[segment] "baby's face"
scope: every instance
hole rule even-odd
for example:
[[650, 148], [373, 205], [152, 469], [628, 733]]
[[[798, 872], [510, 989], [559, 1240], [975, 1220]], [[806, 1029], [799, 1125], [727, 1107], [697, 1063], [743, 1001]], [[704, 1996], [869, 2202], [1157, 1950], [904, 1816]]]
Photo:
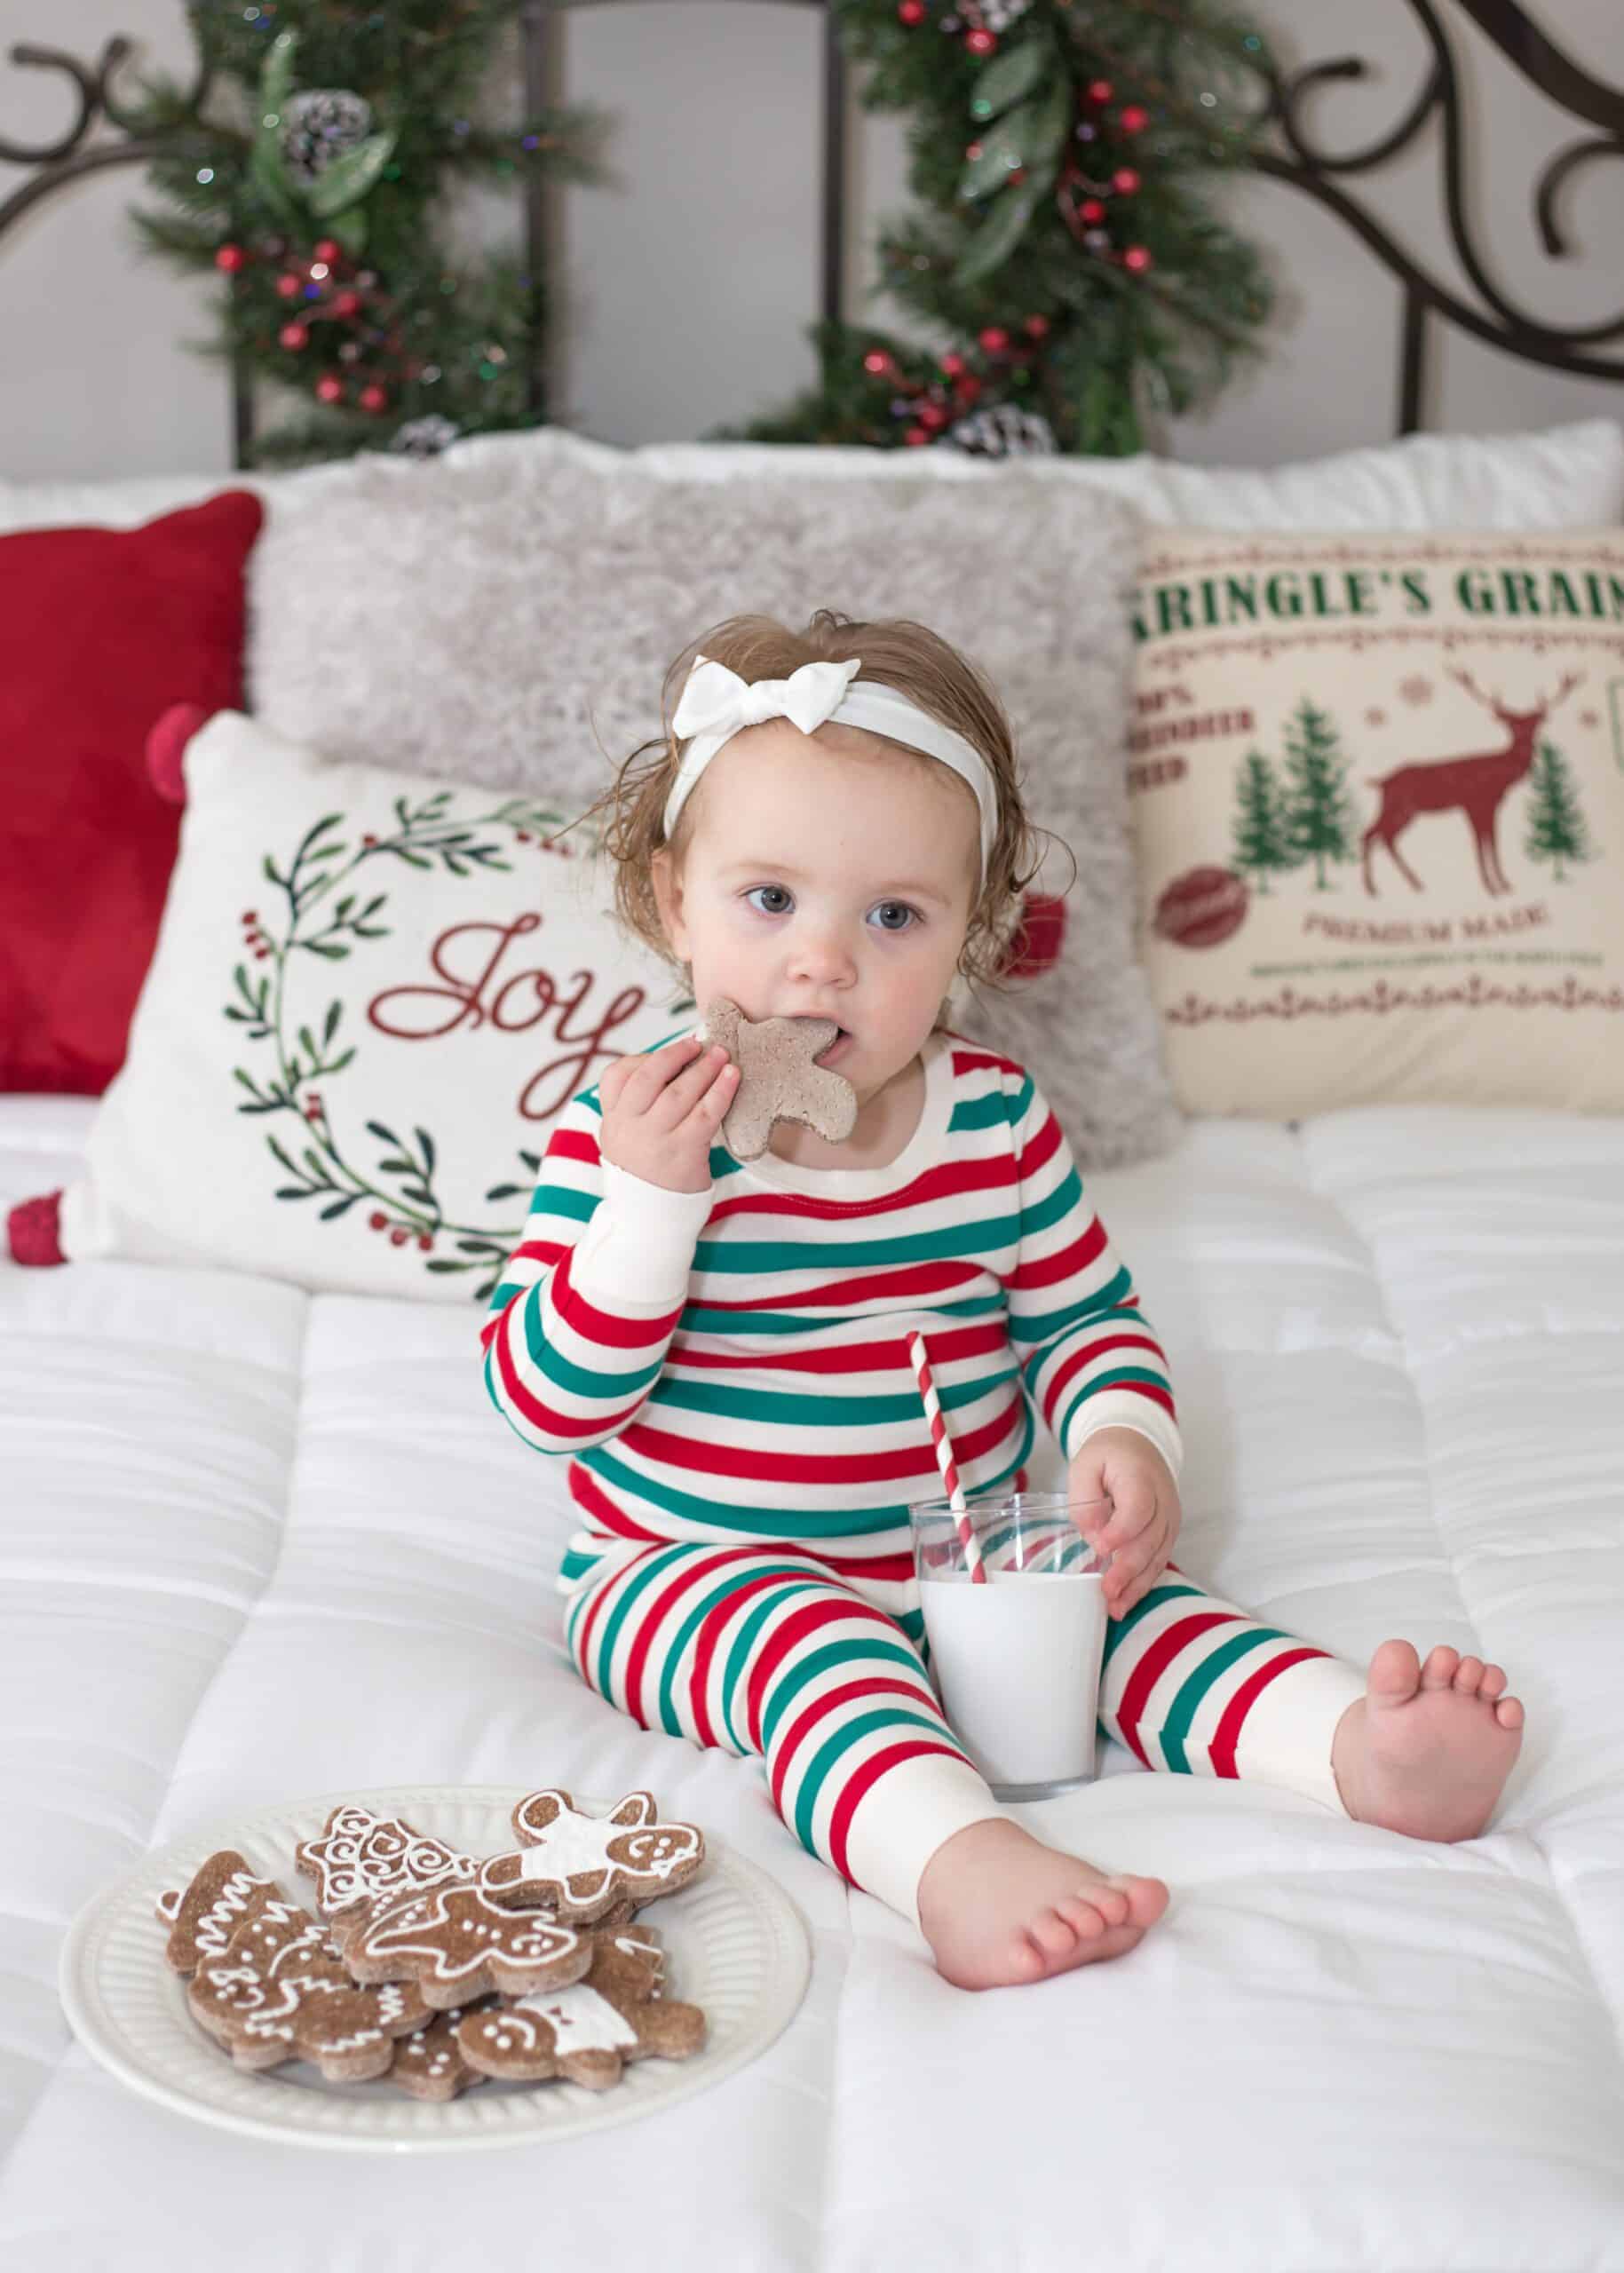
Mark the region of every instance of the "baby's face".
[[958, 963], [978, 877], [978, 833], [975, 797], [948, 770], [852, 728], [825, 725], [810, 741], [787, 721], [773, 720], [740, 733], [710, 764], [690, 800], [691, 830], [677, 873], [658, 861], [654, 883], [672, 950], [690, 965], [698, 1004], [726, 995], [754, 1022], [778, 1016], [832, 1018], [843, 1031], [818, 1062], [843, 1073], [864, 1101], [909, 1063], [931, 1032]]

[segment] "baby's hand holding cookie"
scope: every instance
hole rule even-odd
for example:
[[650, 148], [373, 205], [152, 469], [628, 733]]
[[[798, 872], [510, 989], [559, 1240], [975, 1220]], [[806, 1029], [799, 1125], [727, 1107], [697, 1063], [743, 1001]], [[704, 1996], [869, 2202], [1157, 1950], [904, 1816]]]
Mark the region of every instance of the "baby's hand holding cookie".
[[600, 1144], [604, 1160], [646, 1182], [677, 1192], [704, 1192], [710, 1187], [709, 1151], [733, 1097], [740, 1077], [725, 1049], [688, 1034], [651, 1053], [625, 1057], [609, 1068], [598, 1084], [603, 1113]]

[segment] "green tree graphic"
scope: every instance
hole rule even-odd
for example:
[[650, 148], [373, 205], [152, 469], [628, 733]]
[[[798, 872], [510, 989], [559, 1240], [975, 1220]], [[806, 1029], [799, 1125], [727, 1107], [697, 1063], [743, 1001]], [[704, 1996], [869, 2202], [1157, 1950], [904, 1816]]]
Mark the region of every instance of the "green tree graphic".
[[1267, 873], [1289, 869], [1295, 863], [1288, 838], [1280, 786], [1268, 758], [1256, 749], [1246, 757], [1238, 782], [1232, 866], [1254, 878], [1260, 892], [1268, 892]]
[[1342, 756], [1338, 734], [1331, 717], [1304, 695], [1286, 732], [1284, 827], [1294, 865], [1314, 861], [1317, 890], [1329, 890], [1326, 864], [1352, 859], [1352, 817], [1345, 789], [1348, 766]]
[[1532, 796], [1525, 850], [1531, 859], [1553, 862], [1553, 881], [1565, 881], [1563, 861], [1582, 862], [1596, 856], [1579, 804], [1568, 764], [1554, 743], [1548, 740], [1541, 741], [1530, 779]]

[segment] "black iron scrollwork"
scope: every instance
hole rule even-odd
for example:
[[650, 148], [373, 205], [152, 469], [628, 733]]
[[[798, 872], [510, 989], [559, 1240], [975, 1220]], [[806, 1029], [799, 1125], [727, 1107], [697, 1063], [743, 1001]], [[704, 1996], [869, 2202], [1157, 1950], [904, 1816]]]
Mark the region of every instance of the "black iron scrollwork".
[[[0, 161], [37, 169], [0, 203], [0, 235], [27, 210], [65, 184], [111, 166], [144, 162], [159, 153], [160, 139], [143, 131], [141, 119], [121, 103], [113, 88], [114, 75], [132, 51], [131, 43], [122, 36], [109, 37], [97, 62], [88, 65], [61, 50], [20, 43], [9, 51], [9, 59], [15, 67], [58, 72], [69, 82], [76, 99], [78, 115], [61, 136], [37, 145], [22, 144], [0, 135]], [[209, 73], [204, 67], [186, 99], [188, 109], [199, 108], [207, 94]], [[98, 143], [88, 140], [104, 117], [122, 139]]]
[[[1313, 65], [1289, 77], [1274, 75], [1268, 115], [1284, 150], [1260, 147], [1253, 161], [1257, 170], [1302, 188], [1347, 224], [1405, 288], [1405, 315], [1399, 403], [1399, 431], [1413, 432], [1421, 423], [1425, 373], [1426, 318], [1431, 313], [1517, 357], [1583, 376], [1624, 380], [1624, 356], [1595, 354], [1596, 345], [1624, 335], [1624, 310], [1595, 324], [1554, 325], [1518, 307], [1499, 284], [1482, 253], [1466, 207], [1463, 109], [1455, 54], [1434, 0], [1406, 0], [1428, 39], [1430, 59], [1422, 87], [1394, 129], [1360, 149], [1333, 154], [1312, 139], [1304, 115], [1311, 95], [1329, 82], [1366, 78], [1369, 67], [1356, 56]], [[1462, 9], [1531, 83], [1569, 111], [1604, 130], [1557, 154], [1534, 186], [1534, 210], [1545, 250], [1557, 258], [1571, 249], [1555, 215], [1557, 196], [1578, 167], [1598, 156], [1624, 157], [1624, 91], [1591, 76], [1533, 26], [1515, 0], [1458, 0]], [[1371, 171], [1412, 143], [1437, 115], [1441, 127], [1444, 205], [1453, 247], [1479, 300], [1477, 305], [1424, 268], [1339, 178]]]

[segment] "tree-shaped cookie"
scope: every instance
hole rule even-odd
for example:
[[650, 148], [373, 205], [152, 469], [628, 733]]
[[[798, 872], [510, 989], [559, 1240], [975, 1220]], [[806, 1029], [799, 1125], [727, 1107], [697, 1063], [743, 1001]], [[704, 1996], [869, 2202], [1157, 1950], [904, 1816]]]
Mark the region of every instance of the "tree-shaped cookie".
[[517, 1910], [543, 1905], [561, 1919], [585, 1921], [599, 1920], [624, 1897], [640, 1904], [677, 1890], [696, 1874], [704, 1861], [703, 1834], [693, 1825], [659, 1821], [656, 1802], [648, 1792], [636, 1792], [624, 1798], [607, 1818], [595, 1818], [575, 1809], [568, 1792], [550, 1788], [527, 1795], [514, 1810], [511, 1824], [523, 1852], [495, 1857], [485, 1865], [482, 1882], [495, 1899]]
[[746, 1161], [760, 1157], [767, 1148], [774, 1123], [780, 1120], [795, 1121], [836, 1144], [850, 1136], [856, 1123], [857, 1098], [852, 1086], [839, 1073], [812, 1062], [834, 1041], [841, 1028], [829, 1019], [776, 1018], [757, 1023], [748, 1020], [735, 1003], [720, 997], [708, 1005], [704, 1024], [705, 1039], [722, 1045], [741, 1071], [736, 1094], [721, 1126], [725, 1144], [736, 1159]]
[[300, 1871], [316, 1881], [318, 1909], [331, 1922], [362, 1905], [420, 1890], [448, 1879], [471, 1879], [478, 1874], [481, 1860], [417, 1830], [400, 1818], [381, 1817], [359, 1803], [345, 1803], [331, 1810], [321, 1835], [298, 1844], [295, 1858]]
[[537, 2081], [560, 2076], [594, 2089], [606, 2089], [618, 2081], [625, 2063], [648, 2055], [680, 2060], [701, 2049], [707, 2026], [701, 2008], [660, 1996], [660, 1951], [645, 1932], [640, 1948], [625, 1947], [626, 1937], [599, 1936], [594, 1948], [591, 1968], [584, 1980], [558, 1992], [542, 1992], [467, 2017], [458, 2025], [456, 2041], [465, 2061], [482, 2073], [503, 2080]]

